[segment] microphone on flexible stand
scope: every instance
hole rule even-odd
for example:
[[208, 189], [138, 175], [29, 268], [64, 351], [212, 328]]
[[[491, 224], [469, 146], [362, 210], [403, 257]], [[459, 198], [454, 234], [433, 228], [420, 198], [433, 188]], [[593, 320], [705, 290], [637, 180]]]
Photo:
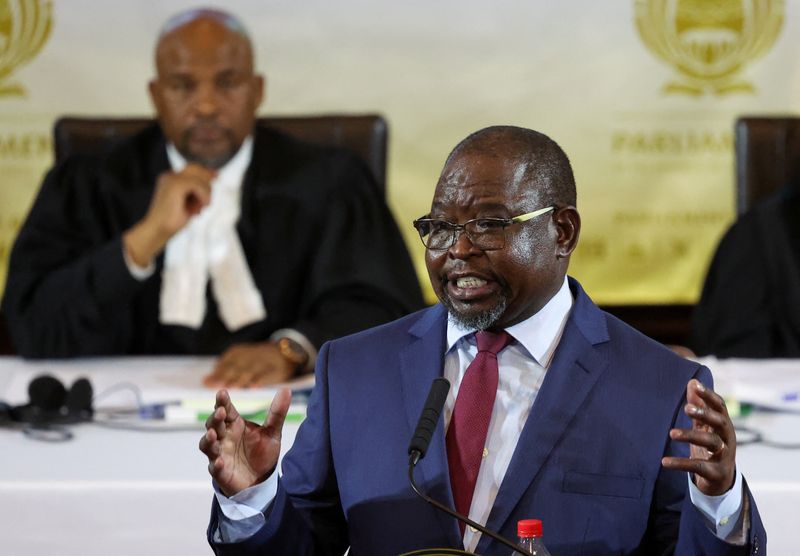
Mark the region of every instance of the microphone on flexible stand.
[[416, 464], [424, 457], [437, 424], [450, 387], [449, 381], [444, 378], [436, 378], [433, 382], [408, 448], [409, 460], [409, 478], [413, 491], [420, 497], [431, 505], [499, 542], [517, 552], [526, 556], [532, 556], [530, 552], [505, 538], [435, 500], [420, 490], [415, 482], [413, 474]]

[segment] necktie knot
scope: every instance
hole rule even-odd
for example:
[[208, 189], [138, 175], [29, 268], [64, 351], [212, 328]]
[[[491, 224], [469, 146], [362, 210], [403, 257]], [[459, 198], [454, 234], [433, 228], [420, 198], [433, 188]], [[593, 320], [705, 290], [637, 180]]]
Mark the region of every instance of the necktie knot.
[[491, 332], [483, 330], [475, 333], [476, 343], [477, 341], [478, 352], [488, 352], [496, 356], [503, 348], [510, 344], [513, 339], [513, 337], [504, 330], [497, 332]]

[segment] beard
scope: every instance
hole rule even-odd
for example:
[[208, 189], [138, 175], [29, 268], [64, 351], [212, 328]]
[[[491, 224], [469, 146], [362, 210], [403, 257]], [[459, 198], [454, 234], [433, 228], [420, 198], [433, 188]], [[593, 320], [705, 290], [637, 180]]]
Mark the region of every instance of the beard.
[[218, 170], [224, 166], [233, 158], [233, 154], [227, 153], [213, 156], [209, 156], [188, 152], [183, 157], [189, 162], [195, 163], [206, 168], [214, 170]]
[[458, 327], [467, 330], [486, 330], [492, 328], [499, 320], [505, 312], [508, 306], [508, 297], [504, 294], [498, 299], [496, 304], [487, 310], [477, 313], [467, 313], [457, 310], [449, 296], [445, 295], [441, 299], [442, 303], [448, 311], [450, 316]]
[[214, 153], [206, 153], [198, 152], [191, 148], [191, 137], [194, 130], [190, 128], [185, 132], [181, 138], [181, 142], [176, 146], [183, 157], [189, 162], [195, 163], [210, 169], [219, 169], [229, 162], [238, 151], [238, 147], [235, 147], [235, 141], [230, 132], [224, 129], [226, 148], [220, 152]]

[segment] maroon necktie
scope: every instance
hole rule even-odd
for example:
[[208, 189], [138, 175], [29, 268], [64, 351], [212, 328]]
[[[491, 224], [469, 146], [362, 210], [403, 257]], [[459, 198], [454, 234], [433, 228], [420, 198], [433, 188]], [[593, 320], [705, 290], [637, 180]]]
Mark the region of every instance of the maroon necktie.
[[[483, 456], [486, 438], [498, 385], [498, 372], [497, 354], [513, 340], [505, 330], [498, 333], [480, 331], [475, 334], [478, 350], [476, 357], [467, 368], [460, 385], [446, 437], [446, 442], [450, 477], [456, 510], [463, 515], [468, 515], [478, 474]], [[459, 522], [462, 534], [464, 533], [464, 524]]]

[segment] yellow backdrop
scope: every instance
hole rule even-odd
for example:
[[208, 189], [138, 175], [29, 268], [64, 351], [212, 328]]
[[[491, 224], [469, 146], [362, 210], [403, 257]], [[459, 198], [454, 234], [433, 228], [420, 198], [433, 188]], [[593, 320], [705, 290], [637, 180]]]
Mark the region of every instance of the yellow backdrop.
[[[426, 212], [436, 178], [449, 149], [469, 132], [489, 124], [515, 124], [543, 131], [559, 142], [569, 154], [575, 168], [584, 229], [572, 270], [596, 300], [603, 303], [694, 302], [710, 255], [734, 213], [732, 125], [741, 113], [794, 112], [800, 102], [796, 55], [798, 51], [798, 0], [635, 0], [554, 2], [454, 0], [436, 2], [288, 1], [231, 0], [217, 4], [239, 15], [247, 24], [257, 48], [257, 65], [268, 75], [267, 113], [380, 112], [390, 121], [389, 200], [416, 260], [423, 284], [422, 248], [409, 222]], [[7, 257], [15, 234], [51, 161], [50, 129], [55, 118], [63, 114], [122, 115], [151, 114], [145, 86], [152, 73], [151, 48], [160, 24], [170, 15], [193, 4], [177, 0], [155, 2], [98, 2], [94, 0], [0, 0], [0, 289], [4, 282]]]

